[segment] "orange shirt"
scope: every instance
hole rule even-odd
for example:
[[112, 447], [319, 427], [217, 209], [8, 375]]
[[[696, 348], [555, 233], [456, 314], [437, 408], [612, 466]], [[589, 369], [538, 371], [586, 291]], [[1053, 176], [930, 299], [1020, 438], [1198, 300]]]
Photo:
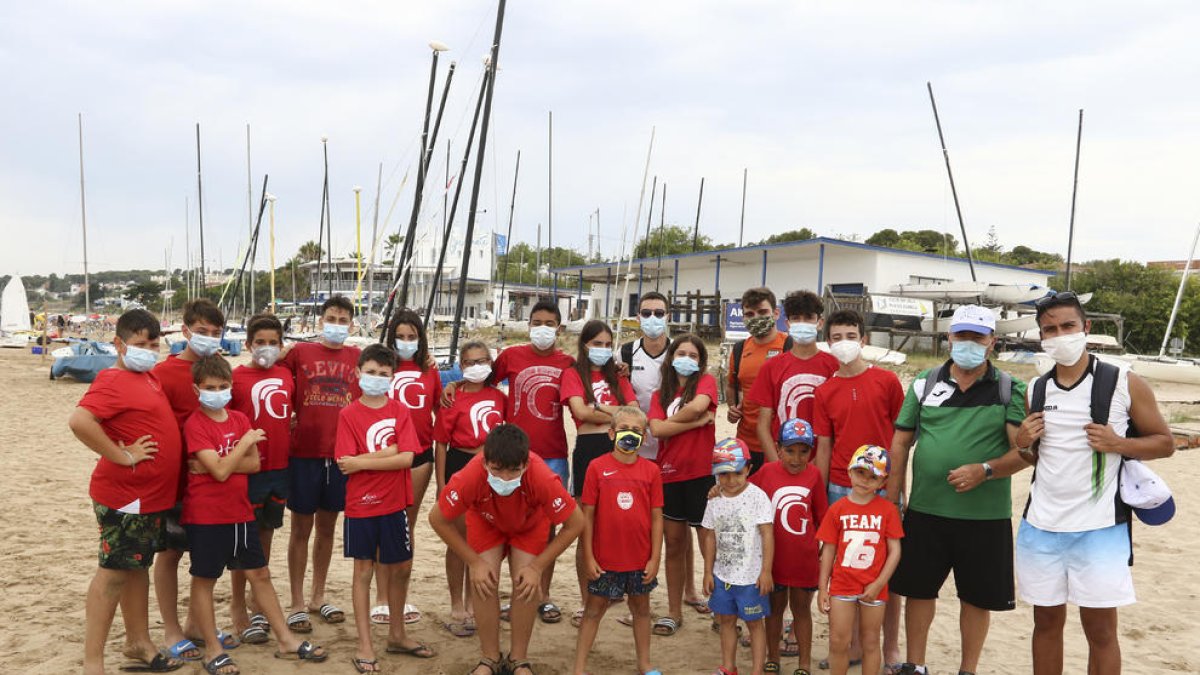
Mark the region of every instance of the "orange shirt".
[[[763, 364], [769, 359], [783, 352], [783, 346], [788, 337], [787, 333], [777, 330], [774, 340], [766, 344], [760, 344], [751, 337], [745, 340], [736, 383], [739, 390], [743, 415], [737, 427], [737, 437], [746, 443], [750, 450], [755, 453], [763, 452], [757, 437], [757, 426], [759, 405], [749, 400], [748, 395]], [[733, 375], [733, 353], [731, 352], [727, 369], [730, 384], [735, 383]]]

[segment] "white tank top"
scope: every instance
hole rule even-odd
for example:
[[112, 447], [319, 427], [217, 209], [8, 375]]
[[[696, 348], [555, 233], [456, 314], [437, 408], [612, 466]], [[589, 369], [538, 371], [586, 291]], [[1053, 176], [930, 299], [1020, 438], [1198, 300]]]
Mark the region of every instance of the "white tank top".
[[[630, 368], [630, 381], [636, 395], [639, 408], [644, 412], [649, 413], [652, 394], [661, 387], [661, 367], [666, 357], [666, 346], [658, 357], [651, 357], [643, 348], [642, 338], [640, 338], [633, 344]], [[648, 432], [638, 454], [650, 460], [657, 459], [658, 441]], [[619, 348], [613, 356], [617, 363], [622, 363], [621, 351]]]
[[[1090, 408], [1093, 374], [1090, 367], [1086, 375], [1071, 388], [1061, 388], [1053, 377], [1053, 371], [1040, 377], [1046, 379], [1044, 416], [1045, 432], [1040, 442], [1037, 465], [1025, 518], [1038, 529], [1058, 532], [1078, 532], [1110, 527], [1118, 522], [1118, 477], [1121, 461], [1120, 454], [1094, 452], [1087, 443], [1085, 426], [1093, 421]], [[1128, 366], [1122, 364], [1109, 410], [1109, 424], [1118, 436], [1124, 436], [1129, 426]], [[1036, 380], [1028, 385], [1027, 394], [1031, 402]]]

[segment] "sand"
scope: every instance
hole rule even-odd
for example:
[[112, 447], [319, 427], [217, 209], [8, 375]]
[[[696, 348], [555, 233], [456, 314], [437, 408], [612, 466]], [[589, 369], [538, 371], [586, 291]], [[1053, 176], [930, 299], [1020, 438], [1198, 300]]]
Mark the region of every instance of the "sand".
[[[7, 620], [0, 636], [0, 673], [78, 672], [82, 664], [84, 597], [96, 565], [96, 528], [86, 488], [95, 456], [75, 440], [65, 423], [87, 385], [48, 379], [49, 362], [22, 351], [0, 349], [0, 446], [8, 484], [0, 498], [5, 516], [0, 531], [6, 550], [0, 558], [0, 586]], [[1200, 520], [1195, 515], [1200, 499], [1200, 484], [1187, 479], [1198, 451], [1188, 451], [1154, 464], [1175, 491], [1179, 515], [1164, 527], [1135, 526], [1135, 579], [1140, 602], [1121, 611], [1121, 637], [1126, 673], [1200, 672], [1200, 601], [1200, 565]], [[386, 673], [463, 673], [476, 662], [477, 640], [454, 638], [439, 626], [448, 615], [441, 543], [423, 520], [433, 497], [430, 490], [418, 529], [411, 599], [425, 614], [410, 634], [434, 647], [440, 656], [427, 661], [381, 654], [387, 630], [375, 626], [375, 643]], [[331, 660], [319, 666], [272, 659], [274, 644], [241, 647], [232, 653], [244, 673], [350, 672], [355, 639], [352, 621], [330, 626], [317, 619], [313, 639], [331, 652]], [[688, 608], [682, 629], [676, 636], [652, 638], [652, 661], [666, 673], [711, 673], [720, 659], [709, 621]], [[1019, 602], [1016, 611], [995, 614], [979, 672], [1030, 672], [1031, 607]], [[956, 672], [958, 651], [957, 606], [952, 584], [946, 584], [930, 638], [928, 663], [935, 673]], [[565, 619], [561, 624], [536, 626], [530, 654], [540, 673], [570, 673], [577, 633]], [[632, 635], [614, 620], [615, 611], [605, 619], [589, 663], [592, 673], [626, 673], [635, 671]], [[352, 564], [340, 556], [340, 526], [327, 597], [349, 612]], [[560, 560], [552, 591], [567, 616], [578, 604], [571, 548]], [[1070, 612], [1066, 633], [1066, 673], [1085, 673], [1086, 647], [1075, 611]], [[118, 614], [109, 641], [108, 671], [116, 673], [124, 629]], [[287, 522], [276, 538], [277, 562], [272, 565], [278, 591], [287, 588], [282, 554]], [[228, 581], [218, 583], [218, 623], [228, 629]], [[1014, 479], [1014, 504], [1024, 504], [1030, 474], [1027, 470]], [[814, 654], [825, 654], [827, 632], [824, 618], [816, 618]], [[157, 607], [151, 597], [152, 635], [162, 641]], [[665, 611], [664, 586], [651, 597], [654, 612]], [[1174, 392], [1175, 400], [1200, 401], [1200, 391]], [[733, 428], [723, 421], [717, 433], [729, 435]], [[748, 649], [738, 656], [748, 673]], [[783, 670], [789, 674], [797, 665], [787, 659]], [[197, 664], [176, 672], [202, 672]]]

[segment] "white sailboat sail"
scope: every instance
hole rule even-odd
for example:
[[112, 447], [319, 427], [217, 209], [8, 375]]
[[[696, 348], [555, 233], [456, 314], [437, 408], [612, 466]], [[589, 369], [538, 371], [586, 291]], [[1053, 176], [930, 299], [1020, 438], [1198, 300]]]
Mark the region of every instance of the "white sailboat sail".
[[9, 333], [31, 330], [30, 312], [24, 285], [20, 277], [14, 274], [9, 281], [0, 295], [0, 332]]

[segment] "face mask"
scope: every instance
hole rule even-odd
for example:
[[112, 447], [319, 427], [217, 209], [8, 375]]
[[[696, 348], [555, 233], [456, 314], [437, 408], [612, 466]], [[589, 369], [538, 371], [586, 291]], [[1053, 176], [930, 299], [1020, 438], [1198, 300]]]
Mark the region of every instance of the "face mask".
[[830, 351], [838, 360], [841, 364], [848, 364], [853, 362], [861, 356], [861, 345], [858, 341], [850, 340], [843, 340], [830, 345]]
[[758, 316], [745, 320], [747, 330], [753, 337], [764, 337], [770, 334], [772, 328], [776, 322], [775, 318], [772, 315]]
[[199, 401], [202, 406], [211, 410], [219, 410], [225, 408], [230, 401], [232, 396], [232, 389], [224, 389], [219, 391], [211, 391], [205, 390], [199, 391], [198, 395]]
[[593, 365], [602, 366], [612, 359], [613, 351], [611, 348], [592, 347], [588, 347], [588, 359]]
[[536, 326], [530, 328], [529, 333], [532, 344], [539, 350], [545, 350], [550, 349], [555, 343], [557, 329], [547, 326]]
[[419, 341], [406, 341], [398, 339], [394, 341], [395, 350], [400, 359], [407, 360], [411, 360], [417, 351], [419, 346]]
[[798, 322], [789, 325], [789, 335], [796, 343], [808, 345], [816, 342], [818, 335], [817, 324]]
[[678, 357], [672, 360], [672, 366], [679, 375], [683, 377], [689, 377], [699, 371], [699, 365], [697, 361], [689, 357]]
[[954, 341], [951, 346], [951, 357], [954, 363], [966, 370], [971, 370], [983, 364], [986, 358], [987, 351], [987, 347], [973, 341]]
[[268, 345], [264, 345], [253, 348], [252, 353], [253, 362], [259, 367], [265, 369], [272, 367], [278, 359], [281, 351], [279, 347]]
[[364, 396], [382, 396], [387, 394], [391, 386], [391, 378], [380, 376], [366, 374], [362, 374], [359, 379], [359, 386]]
[[635, 454], [643, 443], [643, 435], [631, 430], [616, 431], [615, 438], [615, 448], [626, 454]]
[[1067, 366], [1077, 363], [1083, 355], [1086, 349], [1087, 336], [1084, 332], [1079, 332], [1042, 340], [1041, 345], [1044, 352], [1054, 360], [1057, 364]]
[[463, 368], [463, 376], [468, 382], [477, 383], [484, 382], [490, 375], [492, 371], [492, 367], [487, 364], [477, 364]]
[[487, 480], [489, 485], [495, 493], [501, 496], [509, 496], [519, 488], [522, 480], [522, 475], [512, 480], [504, 480], [493, 475], [489, 471]]
[[666, 323], [665, 318], [653, 316], [640, 319], [640, 326], [642, 331], [645, 336], [653, 339], [662, 336], [666, 330]]
[[325, 323], [323, 327], [322, 334], [323, 339], [332, 344], [339, 345], [343, 344], [349, 336], [349, 327], [344, 325]]
[[207, 357], [217, 353], [220, 348], [221, 342], [220, 338], [196, 334], [193, 333], [189, 340], [189, 348], [199, 357]]
[[134, 346], [127, 346], [123, 359], [126, 368], [133, 372], [146, 372], [153, 368], [157, 362], [157, 353], [154, 351]]

